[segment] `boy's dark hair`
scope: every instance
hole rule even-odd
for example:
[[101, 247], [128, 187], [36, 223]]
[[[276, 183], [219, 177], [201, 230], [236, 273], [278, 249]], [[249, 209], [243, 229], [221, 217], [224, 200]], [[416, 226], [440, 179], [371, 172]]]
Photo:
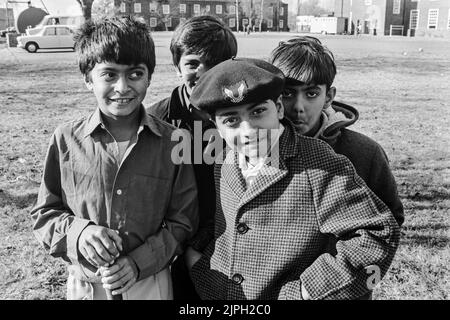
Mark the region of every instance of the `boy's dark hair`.
[[190, 18], [176, 28], [171, 41], [170, 47], [173, 63], [177, 68], [182, 54], [196, 54], [204, 56], [205, 61], [208, 65], [213, 66], [221, 62], [236, 56], [237, 52], [237, 41], [231, 29], [218, 18], [213, 16], [205, 15]]
[[74, 37], [75, 41], [75, 49], [78, 55], [78, 62], [80, 70], [83, 75], [87, 75], [94, 67], [96, 63], [105, 62], [112, 62], [127, 65], [136, 65], [143, 63], [147, 66], [150, 78], [155, 68], [155, 47], [149, 30], [146, 24], [135, 18], [130, 16], [119, 16], [94, 21], [89, 20], [82, 25], [77, 31]]
[[303, 83], [320, 85], [325, 84], [328, 90], [331, 86], [334, 80], [336, 73], [336, 67], [333, 54], [330, 50], [321, 43], [319, 39], [309, 36], [300, 36], [281, 42], [272, 52], [269, 61], [283, 71], [286, 77], [294, 79]]

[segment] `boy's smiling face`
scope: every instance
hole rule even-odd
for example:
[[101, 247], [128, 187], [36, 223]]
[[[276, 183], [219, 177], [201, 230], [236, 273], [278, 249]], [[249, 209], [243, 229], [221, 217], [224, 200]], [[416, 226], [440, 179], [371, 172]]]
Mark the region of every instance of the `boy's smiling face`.
[[288, 80], [286, 83], [282, 96], [287, 118], [291, 120], [301, 134], [305, 135], [314, 136], [321, 124], [320, 119], [323, 110], [331, 105], [335, 95], [335, 88], [331, 87], [328, 91], [325, 84], [320, 85], [310, 84], [301, 84], [297, 82], [292, 82]]
[[244, 154], [250, 158], [255, 158], [261, 155], [261, 151], [268, 150], [271, 146], [269, 138], [270, 129], [279, 129], [280, 125], [280, 121], [284, 115], [283, 106], [279, 98], [276, 103], [272, 100], [268, 100], [258, 103], [251, 103], [234, 107], [218, 109], [215, 114], [215, 119], [217, 128], [220, 134], [225, 140], [228, 146], [240, 153]]
[[122, 117], [126, 117], [132, 115], [140, 106], [146, 94], [147, 89], [150, 84], [148, 69], [146, 65], [142, 63], [135, 66], [118, 64], [113, 62], [98, 62], [85, 78], [85, 83], [89, 90], [93, 91], [96, 97], [98, 105], [103, 114], [111, 118]]
[[180, 58], [178, 66], [178, 75], [182, 80], [186, 86], [189, 95], [193, 89], [200, 76], [204, 73], [209, 70], [212, 66], [206, 63], [205, 59], [202, 55], [194, 54], [183, 54]]

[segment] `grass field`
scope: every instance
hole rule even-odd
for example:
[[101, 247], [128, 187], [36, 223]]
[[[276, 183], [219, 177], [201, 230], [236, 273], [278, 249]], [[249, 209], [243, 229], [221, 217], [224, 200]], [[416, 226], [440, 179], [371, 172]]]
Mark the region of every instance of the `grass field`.
[[[360, 120], [352, 127], [378, 141], [384, 148], [390, 160], [405, 209], [406, 221], [402, 230], [401, 244], [389, 272], [374, 292], [374, 299], [450, 299], [450, 61], [450, 42], [432, 39], [347, 37], [321, 36], [322, 41], [334, 51], [339, 69], [335, 84], [338, 89], [337, 99], [357, 107], [360, 112]], [[0, 299], [65, 299], [65, 267], [61, 262], [47, 255], [31, 234], [32, 222], [28, 214], [36, 199], [44, 157], [48, 141], [57, 124], [89, 113], [95, 106], [95, 100], [85, 88], [75, 63], [73, 53], [45, 53], [27, 56], [15, 50], [1, 49], [0, 57]], [[147, 105], [168, 95], [178, 81], [171, 65], [167, 47], [170, 34], [155, 35], [157, 50], [157, 67], [145, 101]], [[292, 35], [267, 34], [265, 35], [239, 36], [239, 56], [265, 57], [278, 42]], [[39, 63], [28, 60], [39, 57]]]

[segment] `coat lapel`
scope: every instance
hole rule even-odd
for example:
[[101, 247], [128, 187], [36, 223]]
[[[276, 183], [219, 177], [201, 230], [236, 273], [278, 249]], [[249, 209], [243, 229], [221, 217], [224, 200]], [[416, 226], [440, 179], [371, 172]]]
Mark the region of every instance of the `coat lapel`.
[[[285, 131], [281, 136], [277, 144], [272, 151], [270, 163], [264, 165], [254, 181], [244, 194], [239, 203], [239, 208], [255, 198], [269, 188], [288, 175], [288, 168], [286, 164], [286, 160], [296, 155], [298, 151], [298, 143], [295, 131], [291, 124], [283, 121], [285, 127]], [[237, 170], [241, 170], [238, 167]], [[245, 180], [244, 185], [245, 187]]]
[[228, 151], [226, 157], [222, 165], [221, 170], [221, 175], [224, 179], [237, 198], [238, 199], [237, 204], [242, 198], [246, 190], [246, 184], [238, 165], [237, 159], [237, 155], [234, 151], [227, 149]]

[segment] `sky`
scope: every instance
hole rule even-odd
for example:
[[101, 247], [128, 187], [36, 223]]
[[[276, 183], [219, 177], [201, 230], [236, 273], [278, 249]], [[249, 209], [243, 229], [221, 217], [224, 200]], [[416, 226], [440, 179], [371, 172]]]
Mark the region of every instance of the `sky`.
[[[50, 14], [81, 14], [81, 10], [79, 4], [74, 0], [31, 0], [32, 6], [36, 7], [43, 8], [42, 1]], [[15, 4], [11, 3], [7, 5], [9, 8], [13, 8], [16, 14], [17, 10], [17, 14], [27, 8], [26, 0], [22, 0], [26, 3]], [[5, 9], [5, 4], [6, 0], [0, 0], [0, 7]]]

